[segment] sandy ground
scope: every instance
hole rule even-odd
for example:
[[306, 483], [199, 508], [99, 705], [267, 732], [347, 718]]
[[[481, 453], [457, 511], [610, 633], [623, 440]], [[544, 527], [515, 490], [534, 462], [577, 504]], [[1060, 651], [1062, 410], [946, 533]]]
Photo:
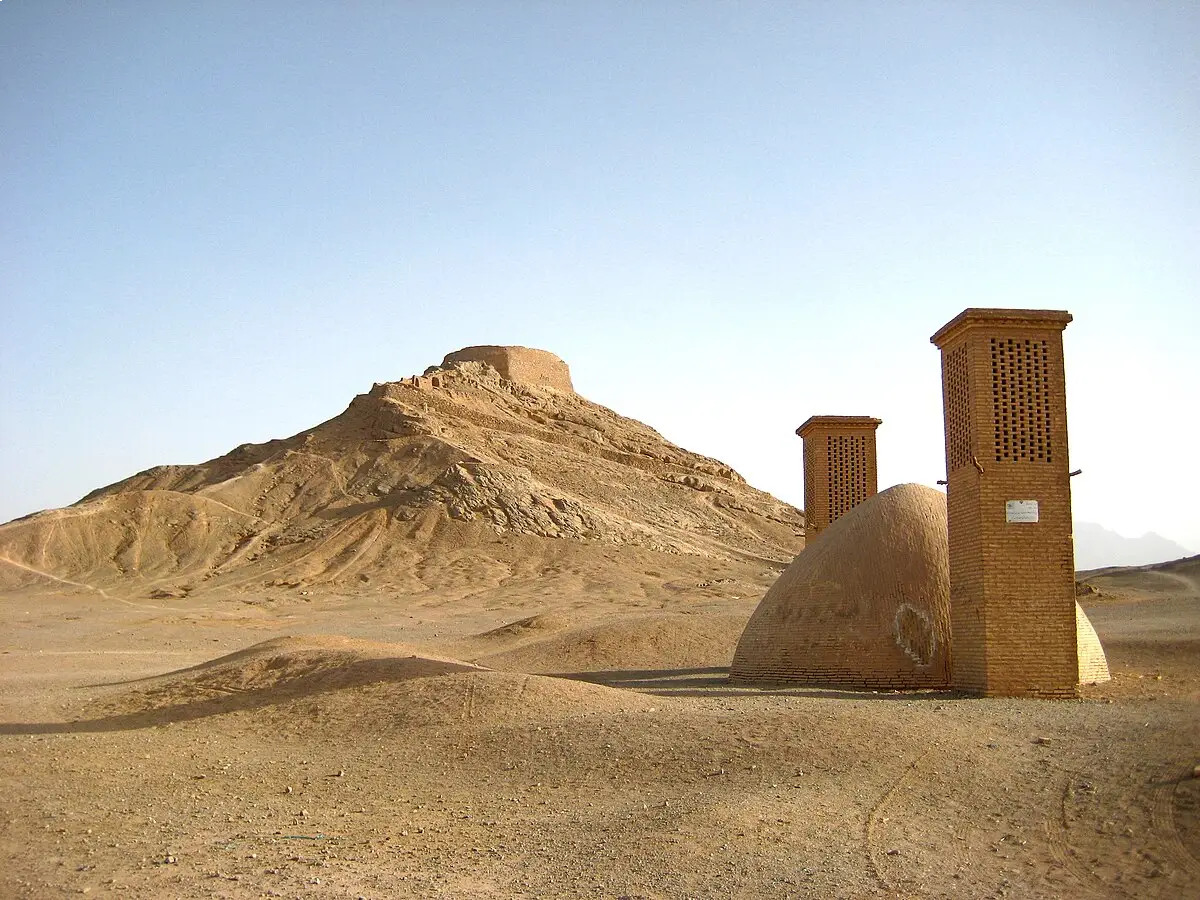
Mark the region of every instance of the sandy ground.
[[1080, 897], [1177, 898], [1200, 892], [1200, 633], [1200, 599], [1193, 580], [1144, 592], [1135, 583], [1083, 600], [1108, 653], [1114, 679], [1071, 702], [980, 700], [945, 693], [887, 694], [733, 688], [724, 679], [737, 634], [775, 573], [749, 563], [681, 574], [679, 558], [644, 554], [631, 564], [629, 584], [596, 585], [561, 561], [548, 593], [535, 582], [450, 600], [388, 592], [216, 592], [179, 598], [120, 597], [62, 584], [0, 594], [0, 897], [41, 897], [68, 894], [131, 897], [641, 897]]

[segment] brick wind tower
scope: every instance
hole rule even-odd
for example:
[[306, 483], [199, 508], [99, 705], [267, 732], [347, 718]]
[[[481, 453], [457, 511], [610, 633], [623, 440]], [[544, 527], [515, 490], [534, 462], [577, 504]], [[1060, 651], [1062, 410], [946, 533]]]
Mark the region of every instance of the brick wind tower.
[[1072, 534], [1062, 332], [1073, 317], [1060, 310], [966, 309], [940, 329], [930, 340], [941, 350], [947, 478], [952, 649], [951, 680], [955, 688], [987, 696], [1075, 697], [1078, 672]]
[[864, 500], [877, 493], [876, 430], [881, 423], [880, 419], [864, 416], [812, 416], [795, 431], [803, 440], [805, 536], [806, 546], [839, 517]]

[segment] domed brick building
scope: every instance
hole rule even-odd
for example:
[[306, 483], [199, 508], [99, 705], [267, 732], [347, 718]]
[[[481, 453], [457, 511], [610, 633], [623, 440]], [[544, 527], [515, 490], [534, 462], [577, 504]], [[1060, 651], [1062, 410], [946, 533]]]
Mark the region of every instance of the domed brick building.
[[[949, 689], [951, 644], [946, 496], [940, 491], [917, 484], [902, 484], [868, 498], [836, 520], [798, 556], [765, 595], [740, 637], [729, 675], [736, 681], [790, 682], [858, 689]], [[1083, 684], [1109, 680], [1102, 647], [1087, 617], [1077, 605], [1079, 676]]]

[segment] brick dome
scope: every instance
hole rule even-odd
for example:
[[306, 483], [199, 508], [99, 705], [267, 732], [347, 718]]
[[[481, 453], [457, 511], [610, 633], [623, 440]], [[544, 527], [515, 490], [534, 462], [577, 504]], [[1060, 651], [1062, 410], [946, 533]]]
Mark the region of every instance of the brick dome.
[[903, 484], [870, 497], [836, 520], [794, 560], [763, 598], [739, 640], [730, 674], [734, 679], [794, 681], [864, 689], [947, 688], [949, 680], [949, 582], [945, 498], [943, 493], [917, 484]]

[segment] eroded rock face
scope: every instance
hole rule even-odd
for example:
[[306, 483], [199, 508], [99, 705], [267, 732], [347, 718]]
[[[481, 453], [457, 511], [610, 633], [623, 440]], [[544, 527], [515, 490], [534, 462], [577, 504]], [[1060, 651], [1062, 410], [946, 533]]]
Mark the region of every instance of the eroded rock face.
[[567, 537], [577, 539], [598, 538], [623, 543], [654, 543], [649, 530], [611, 515], [575, 497], [568, 497], [537, 480], [527, 468], [501, 463], [487, 464], [473, 460], [453, 465], [439, 476], [433, 487], [444, 492], [439, 498], [452, 519], [486, 522], [498, 531], [557, 538]]
[[491, 366], [505, 379], [536, 385], [570, 393], [574, 391], [568, 366], [562, 359], [547, 351], [517, 346], [482, 345], [464, 348], [446, 355], [441, 367], [449, 367], [457, 363], [468, 362], [481, 362]]

